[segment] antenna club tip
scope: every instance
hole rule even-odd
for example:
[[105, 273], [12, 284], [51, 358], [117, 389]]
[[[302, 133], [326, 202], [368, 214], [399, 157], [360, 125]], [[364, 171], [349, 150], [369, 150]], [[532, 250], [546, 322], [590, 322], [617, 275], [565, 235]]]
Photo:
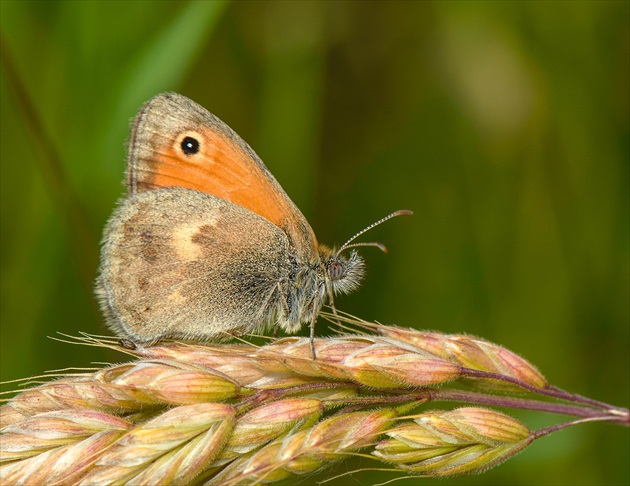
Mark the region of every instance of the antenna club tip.
[[371, 229], [394, 217], [402, 215], [411, 215], [414, 213], [409, 210], [399, 210], [392, 213], [373, 223], [367, 227], [357, 233], [351, 238], [348, 240], [337, 250], [337, 255], [347, 249], [359, 246], [376, 246], [380, 248], [384, 253], [388, 252], [387, 248], [381, 243], [373, 242], [367, 243], [353, 244], [349, 244], [355, 239]]
[[385, 245], [384, 244], [379, 242], [375, 242], [374, 246], [378, 247], [382, 252], [386, 254], [389, 253], [389, 248]]

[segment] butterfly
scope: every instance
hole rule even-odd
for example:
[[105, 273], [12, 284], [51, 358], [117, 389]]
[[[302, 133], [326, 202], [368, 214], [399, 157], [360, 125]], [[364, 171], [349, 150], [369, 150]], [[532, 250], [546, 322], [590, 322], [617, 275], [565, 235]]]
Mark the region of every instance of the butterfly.
[[105, 227], [96, 292], [109, 326], [116, 332], [135, 343], [150, 345], [160, 341], [175, 339], [190, 341], [219, 340], [232, 335], [259, 331], [274, 325], [288, 333], [295, 333], [305, 324], [310, 325], [312, 353], [315, 357], [314, 328], [319, 313], [325, 302], [334, 307], [334, 295], [351, 292], [358, 288], [365, 271], [364, 261], [355, 248], [361, 246], [385, 247], [379, 243], [351, 243], [361, 234], [388, 219], [412, 212], [403, 210], [391, 214], [371, 225], [336, 249], [318, 243], [311, 226], [254, 151], [228, 126], [204, 108], [184, 96], [174, 93], [164, 93], [152, 98], [142, 107], [135, 120], [129, 145], [126, 178], [127, 192]]

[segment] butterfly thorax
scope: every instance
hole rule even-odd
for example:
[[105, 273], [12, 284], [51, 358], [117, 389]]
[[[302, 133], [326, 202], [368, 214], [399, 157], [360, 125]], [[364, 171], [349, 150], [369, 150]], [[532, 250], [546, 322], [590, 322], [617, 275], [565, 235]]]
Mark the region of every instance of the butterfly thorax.
[[300, 329], [303, 324], [312, 324], [318, 315], [321, 308], [326, 302], [332, 306], [333, 295], [350, 293], [358, 288], [365, 271], [363, 259], [354, 249], [348, 257], [341, 255], [335, 250], [319, 244], [317, 254], [309, 261], [301, 261], [293, 256], [291, 264], [293, 270], [282, 290], [283, 296], [283, 304], [277, 313], [278, 325], [288, 333], [293, 333]]

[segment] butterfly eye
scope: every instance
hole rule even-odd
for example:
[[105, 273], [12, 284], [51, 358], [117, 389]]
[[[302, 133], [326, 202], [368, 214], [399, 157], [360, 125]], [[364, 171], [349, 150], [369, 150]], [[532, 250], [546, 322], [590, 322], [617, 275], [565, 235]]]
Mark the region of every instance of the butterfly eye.
[[331, 280], [336, 281], [334, 280], [339, 280], [343, 277], [344, 271], [342, 264], [336, 261], [334, 261], [329, 264], [328, 269], [328, 273]]
[[188, 136], [186, 136], [181, 143], [181, 148], [185, 155], [193, 155], [198, 153], [200, 145], [198, 139]]

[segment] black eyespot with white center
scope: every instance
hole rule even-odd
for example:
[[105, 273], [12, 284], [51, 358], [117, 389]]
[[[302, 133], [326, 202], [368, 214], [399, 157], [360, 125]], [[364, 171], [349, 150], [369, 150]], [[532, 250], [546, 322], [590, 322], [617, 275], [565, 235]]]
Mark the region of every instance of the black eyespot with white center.
[[334, 281], [336, 280], [340, 280], [344, 275], [344, 270], [343, 266], [340, 262], [334, 261], [329, 264], [328, 269], [329, 278]]
[[199, 141], [195, 138], [190, 136], [186, 136], [181, 143], [181, 148], [185, 155], [193, 155], [199, 152], [200, 146]]

